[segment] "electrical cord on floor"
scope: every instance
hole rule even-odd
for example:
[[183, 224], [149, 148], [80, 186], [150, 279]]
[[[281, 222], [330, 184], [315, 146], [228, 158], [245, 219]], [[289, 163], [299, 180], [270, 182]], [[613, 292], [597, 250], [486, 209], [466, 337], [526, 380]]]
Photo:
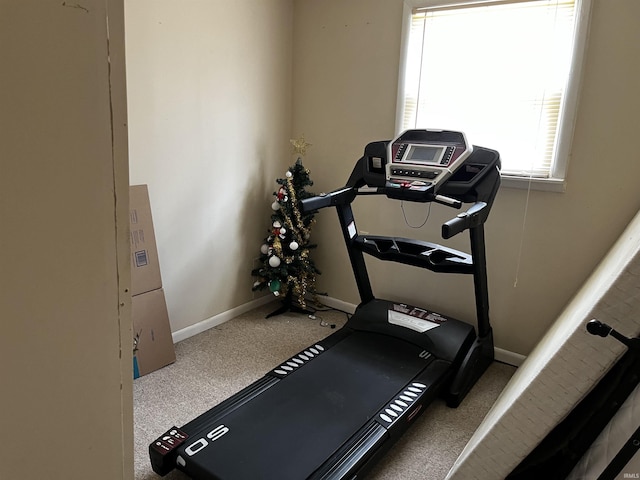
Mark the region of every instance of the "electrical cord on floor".
[[309, 313], [308, 317], [313, 320], [319, 319], [319, 325], [323, 327], [329, 327], [332, 329], [336, 329], [336, 324], [326, 322], [321, 316], [316, 314], [318, 313], [316, 312], [335, 311], [339, 312], [344, 313], [348, 321], [351, 315], [345, 311], [316, 302], [316, 306], [317, 304], [323, 308], [316, 308], [315, 311], [316, 313], [310, 314]]
[[336, 324], [330, 324], [325, 321], [321, 316], [313, 314], [309, 314], [309, 318], [313, 320], [319, 319], [319, 325], [322, 327], [331, 327], [329, 328], [334, 329], [336, 328]]

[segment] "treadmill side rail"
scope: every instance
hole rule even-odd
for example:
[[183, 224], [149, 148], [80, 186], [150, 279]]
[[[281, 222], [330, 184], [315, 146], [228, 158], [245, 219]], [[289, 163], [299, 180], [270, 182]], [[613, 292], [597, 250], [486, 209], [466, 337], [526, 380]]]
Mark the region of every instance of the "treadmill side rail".
[[324, 468], [320, 470], [310, 477], [309, 480], [337, 480], [347, 478], [352, 478], [359, 472], [361, 468], [389, 437], [387, 430], [375, 421], [371, 421], [359, 432], [350, 441], [338, 454], [325, 464]]

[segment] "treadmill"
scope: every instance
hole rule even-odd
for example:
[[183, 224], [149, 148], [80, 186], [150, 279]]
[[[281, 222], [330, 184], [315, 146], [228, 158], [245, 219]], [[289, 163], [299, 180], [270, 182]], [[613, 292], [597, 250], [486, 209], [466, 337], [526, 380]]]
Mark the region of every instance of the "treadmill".
[[[483, 225], [486, 221], [500, 183], [500, 157], [497, 151], [468, 144], [463, 132], [440, 130], [409, 130], [390, 141], [379, 141], [368, 144], [343, 188], [301, 201], [304, 212], [335, 206], [361, 300], [345, 326], [276, 366], [260, 379], [183, 426], [170, 428], [148, 447], [153, 471], [162, 476], [176, 468], [195, 480], [243, 480], [360, 479], [437, 396], [445, 399], [449, 407], [456, 407], [494, 359], [493, 337], [490, 325]], [[365, 253], [383, 261], [397, 262], [441, 273], [472, 275], [474, 284], [477, 327], [425, 308], [374, 297], [365, 264]], [[425, 241], [403, 238], [358, 234], [351, 205], [358, 196], [382, 195], [394, 200], [442, 204], [457, 210], [470, 203], [469, 207], [441, 226], [444, 240], [467, 230], [470, 234], [470, 254]]]

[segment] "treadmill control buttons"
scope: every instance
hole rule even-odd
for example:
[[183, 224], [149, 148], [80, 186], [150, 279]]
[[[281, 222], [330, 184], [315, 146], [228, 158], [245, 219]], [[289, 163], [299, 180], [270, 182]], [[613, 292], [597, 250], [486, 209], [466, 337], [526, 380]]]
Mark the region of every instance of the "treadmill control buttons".
[[153, 447], [157, 450], [166, 452], [170, 452], [172, 449], [171, 447], [158, 440], [157, 441], [153, 443]]
[[150, 447], [163, 457], [174, 450], [183, 443], [189, 437], [186, 433], [174, 426], [164, 434], [153, 442]]

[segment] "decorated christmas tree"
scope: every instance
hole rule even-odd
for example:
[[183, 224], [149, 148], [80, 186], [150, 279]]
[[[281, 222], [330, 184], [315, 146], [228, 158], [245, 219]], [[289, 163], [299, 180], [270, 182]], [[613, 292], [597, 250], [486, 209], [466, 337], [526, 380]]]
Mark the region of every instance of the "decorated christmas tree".
[[252, 271], [252, 275], [258, 279], [253, 286], [253, 291], [268, 289], [275, 295], [282, 298], [283, 307], [272, 314], [282, 313], [287, 310], [310, 311], [307, 305], [307, 298], [316, 296], [316, 275], [320, 274], [311, 257], [310, 251], [317, 246], [310, 244], [311, 228], [315, 222], [313, 213], [302, 213], [300, 201], [313, 195], [305, 189], [313, 184], [309, 175], [309, 170], [304, 167], [302, 160], [310, 144], [306, 143], [303, 136], [297, 140], [291, 140], [297, 159], [282, 178], [275, 180], [280, 187], [273, 194], [275, 198], [272, 204], [271, 226], [260, 250], [260, 266]]

